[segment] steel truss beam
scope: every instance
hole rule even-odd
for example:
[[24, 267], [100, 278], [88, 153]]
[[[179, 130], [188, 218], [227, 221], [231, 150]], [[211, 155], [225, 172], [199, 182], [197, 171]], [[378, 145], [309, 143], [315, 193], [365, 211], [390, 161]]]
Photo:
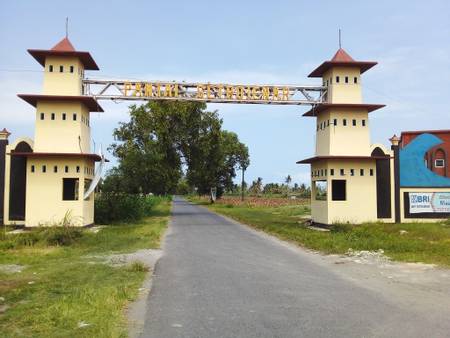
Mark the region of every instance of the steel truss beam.
[[259, 84], [243, 85], [200, 83], [174, 82], [150, 81], [140, 82], [142, 81], [103, 80], [83, 79], [83, 95], [93, 96], [95, 99], [110, 100], [138, 100], [142, 101], [159, 100], [171, 100], [219, 103], [256, 104], [295, 105], [315, 105], [323, 102], [326, 94], [326, 87], [320, 86], [276, 85], [263, 85]]

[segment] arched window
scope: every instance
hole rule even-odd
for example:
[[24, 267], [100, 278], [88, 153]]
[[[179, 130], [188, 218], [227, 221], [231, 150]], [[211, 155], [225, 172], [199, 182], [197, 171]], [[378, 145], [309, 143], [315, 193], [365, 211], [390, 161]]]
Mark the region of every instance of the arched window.
[[443, 149], [440, 148], [436, 150], [434, 156], [434, 167], [437, 168], [445, 168], [446, 164], [446, 158], [445, 153]]

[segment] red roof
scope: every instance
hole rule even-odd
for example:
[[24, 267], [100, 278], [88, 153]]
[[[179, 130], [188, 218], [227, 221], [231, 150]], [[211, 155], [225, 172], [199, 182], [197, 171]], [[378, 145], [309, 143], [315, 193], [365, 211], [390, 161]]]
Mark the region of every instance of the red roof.
[[28, 49], [28, 52], [43, 66], [45, 66], [45, 58], [48, 56], [61, 56], [76, 57], [80, 59], [84, 66], [86, 70], [99, 70], [98, 66], [92, 57], [89, 52], [81, 51], [76, 51], [74, 47], [68, 38], [64, 38], [51, 49], [50, 50], [32, 49]]
[[387, 159], [392, 158], [388, 155], [384, 156], [333, 156], [329, 155], [331, 156], [317, 156], [309, 158], [299, 161], [295, 162], [298, 164], [309, 164], [317, 161], [324, 160], [372, 160], [383, 159]]
[[57, 102], [80, 102], [84, 104], [88, 108], [90, 112], [104, 112], [104, 111], [95, 98], [91, 96], [75, 96], [53, 95], [48, 95], [26, 94], [18, 94], [18, 98], [19, 97], [36, 108], [38, 101]]
[[335, 54], [331, 60], [323, 62], [323, 63], [309, 74], [309, 77], [321, 77], [326, 71], [332, 67], [338, 67], [336, 66], [345, 67], [356, 67], [360, 68], [361, 74], [363, 73], [377, 64], [377, 62], [369, 61], [356, 61], [344, 50], [341, 47]]
[[55, 51], [63, 51], [68, 52], [66, 51], [74, 52], [75, 50], [74, 46], [72, 44], [68, 38], [67, 37], [63, 39], [58, 43], [50, 50]]
[[310, 110], [303, 114], [303, 116], [317, 116], [317, 114], [325, 110], [332, 108], [357, 109], [361, 109], [366, 110], [369, 112], [385, 107], [385, 105], [379, 104], [360, 104], [338, 103], [321, 103], [312, 107]]
[[412, 134], [414, 135], [419, 134], [429, 133], [430, 134], [450, 134], [450, 130], [421, 130], [419, 131], [405, 131], [401, 132], [401, 135]]
[[[59, 153], [27, 152], [16, 152], [12, 151], [9, 155], [13, 156], [26, 157], [33, 157], [37, 158], [41, 157], [64, 157], [81, 158], [85, 158], [90, 159], [96, 161], [96, 162], [101, 161], [101, 156], [97, 154], [75, 153]], [[110, 161], [106, 160], [104, 161], [108, 162]]]

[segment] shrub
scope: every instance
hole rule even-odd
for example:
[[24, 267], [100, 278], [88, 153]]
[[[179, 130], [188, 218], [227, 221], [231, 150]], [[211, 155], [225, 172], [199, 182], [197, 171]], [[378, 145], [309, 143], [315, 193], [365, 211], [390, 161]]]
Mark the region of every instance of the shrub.
[[332, 225], [330, 229], [332, 233], [333, 232], [350, 232], [353, 228], [353, 226], [349, 224], [345, 223], [336, 223]]
[[46, 244], [50, 246], [67, 246], [72, 244], [76, 241], [83, 236], [83, 230], [80, 228], [64, 226], [55, 226], [41, 229], [41, 235]]
[[95, 206], [95, 223], [100, 224], [108, 224], [116, 222], [131, 222], [136, 221], [150, 214], [153, 208], [161, 201], [162, 197], [149, 196], [134, 194], [108, 192], [104, 192], [96, 195]]

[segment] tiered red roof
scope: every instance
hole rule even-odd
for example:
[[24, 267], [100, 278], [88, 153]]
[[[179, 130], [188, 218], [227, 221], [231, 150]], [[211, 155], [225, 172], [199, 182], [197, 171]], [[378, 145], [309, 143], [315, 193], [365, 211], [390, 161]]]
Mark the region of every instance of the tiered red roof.
[[321, 77], [326, 71], [332, 67], [340, 66], [343, 67], [359, 67], [362, 75], [363, 73], [377, 64], [377, 62], [369, 61], [355, 61], [344, 49], [340, 48], [335, 54], [331, 60], [323, 62], [323, 63], [309, 74], [309, 77]]
[[45, 58], [48, 56], [67, 56], [78, 57], [83, 64], [86, 70], [99, 70], [98, 66], [92, 57], [89, 52], [83, 51], [76, 51], [70, 40], [66, 37], [59, 42], [52, 48], [49, 50], [33, 49], [29, 49], [28, 52], [43, 66], [45, 66]]

